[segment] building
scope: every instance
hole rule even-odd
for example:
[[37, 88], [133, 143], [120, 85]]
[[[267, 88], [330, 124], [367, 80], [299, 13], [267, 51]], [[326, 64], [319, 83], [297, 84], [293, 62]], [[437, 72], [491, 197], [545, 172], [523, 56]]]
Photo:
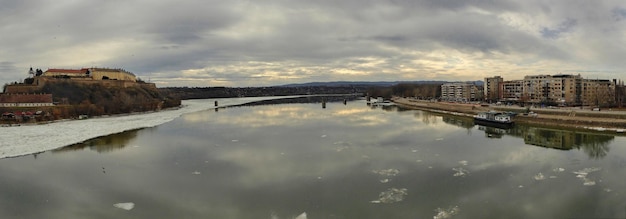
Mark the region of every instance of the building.
[[538, 103], [552, 105], [580, 105], [581, 101], [580, 96], [582, 92], [580, 88], [583, 78], [579, 75], [568, 75], [561, 74], [553, 76], [547, 75], [539, 75], [525, 76], [523, 82], [524, 83], [522, 101], [528, 103]]
[[86, 67], [81, 69], [50, 69], [46, 70], [43, 74], [43, 76], [52, 77], [89, 77], [89, 71]]
[[626, 102], [626, 86], [624, 85], [624, 81], [620, 80], [619, 81], [615, 80], [614, 79], [615, 87], [615, 93], [616, 105], [621, 108]]
[[508, 102], [520, 102], [523, 96], [523, 89], [524, 81], [522, 80], [515, 80], [511, 81], [506, 81], [500, 82], [500, 87], [499, 91], [500, 97], [499, 95], [498, 100]]
[[595, 106], [601, 107], [615, 105], [615, 85], [612, 81], [608, 80], [596, 79], [583, 79], [582, 82], [582, 105]]
[[32, 107], [49, 106], [53, 106], [52, 94], [8, 94], [4, 93], [0, 95], [0, 107]]
[[120, 69], [98, 68], [83, 68], [81, 69], [49, 69], [44, 72], [42, 76], [48, 77], [67, 78], [90, 78], [94, 80], [115, 80], [128, 81], [137, 82], [136, 77], [133, 73]]
[[98, 68], [89, 68], [89, 73], [93, 79], [98, 80], [115, 80], [130, 81], [135, 82], [137, 81], [136, 76], [132, 73], [122, 69], [118, 69]]
[[494, 76], [496, 77], [489, 77], [485, 78], [484, 91], [484, 93], [485, 101], [490, 102], [495, 102], [499, 100], [501, 95], [500, 92], [500, 85], [503, 81], [503, 78], [499, 76]]
[[441, 96], [442, 100], [451, 101], [473, 101], [482, 99], [481, 90], [475, 84], [471, 83], [446, 83], [441, 86], [442, 93]]
[[[558, 74], [556, 75], [533, 75], [525, 76], [523, 80], [505, 81], [501, 81], [499, 76], [491, 78], [485, 78], [485, 90], [487, 96], [491, 95], [491, 101], [499, 101], [523, 103], [542, 105], [575, 106], [610, 106], [615, 105], [620, 97], [616, 92], [616, 84], [616, 80], [590, 79], [583, 79], [581, 75]], [[498, 87], [496, 92], [491, 88], [486, 88], [497, 83]], [[493, 99], [494, 93], [499, 95]]]

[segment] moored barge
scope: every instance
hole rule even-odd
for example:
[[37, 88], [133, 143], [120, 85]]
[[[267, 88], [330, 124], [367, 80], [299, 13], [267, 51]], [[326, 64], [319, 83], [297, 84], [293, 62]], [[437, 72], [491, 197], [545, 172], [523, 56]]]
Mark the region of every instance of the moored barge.
[[477, 114], [474, 118], [475, 125], [476, 124], [501, 128], [511, 128], [514, 124], [514, 122], [513, 122], [510, 114], [499, 112], [495, 112], [492, 111], [488, 112], [481, 112]]

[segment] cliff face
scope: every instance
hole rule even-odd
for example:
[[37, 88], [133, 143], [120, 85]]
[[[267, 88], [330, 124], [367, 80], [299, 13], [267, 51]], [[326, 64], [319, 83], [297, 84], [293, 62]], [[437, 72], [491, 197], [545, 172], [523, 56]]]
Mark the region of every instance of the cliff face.
[[76, 110], [76, 114], [99, 115], [125, 113], [147, 111], [176, 106], [180, 105], [180, 100], [167, 97], [161, 94], [153, 84], [139, 84], [139, 86], [126, 87], [112, 86], [106, 86], [102, 84], [87, 84], [68, 81], [62, 81], [58, 82], [47, 82], [38, 92], [52, 94], [54, 102], [58, 104], [75, 106]]

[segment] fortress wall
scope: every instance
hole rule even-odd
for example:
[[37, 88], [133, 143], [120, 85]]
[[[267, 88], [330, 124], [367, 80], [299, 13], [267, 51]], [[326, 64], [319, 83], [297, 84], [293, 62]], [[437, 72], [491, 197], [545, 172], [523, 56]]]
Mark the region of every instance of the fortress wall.
[[102, 78], [106, 76], [110, 79], [119, 80], [129, 81], [136, 82], [136, 77], [133, 75], [128, 73], [116, 71], [103, 71], [93, 70], [91, 73], [92, 77], [97, 80], [102, 80]]
[[70, 82], [92, 85], [93, 84], [98, 84], [109, 87], [121, 87], [125, 88], [134, 87], [142, 87], [152, 89], [157, 89], [155, 83], [138, 83], [134, 81], [128, 80], [102, 80], [94, 79], [90, 77], [82, 77], [62, 78], [44, 77], [36, 77], [33, 85], [28, 84], [18, 84], [6, 85], [4, 92], [16, 94], [17, 93], [38, 93], [41, 88], [47, 83]]
[[9, 85], [5, 86], [4, 93], [16, 94], [21, 93], [36, 93], [39, 89], [40, 87], [36, 85], [29, 85], [17, 84], [15, 85]]

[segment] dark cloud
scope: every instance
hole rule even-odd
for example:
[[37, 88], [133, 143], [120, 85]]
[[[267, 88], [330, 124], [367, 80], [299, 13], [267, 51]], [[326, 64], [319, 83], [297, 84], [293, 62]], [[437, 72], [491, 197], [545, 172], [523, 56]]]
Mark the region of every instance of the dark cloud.
[[[0, 59], [13, 67], [0, 67], [0, 78], [3, 82], [21, 79], [29, 66], [48, 67], [71, 67], [76, 68], [93, 65], [125, 68], [145, 77], [161, 78], [182, 85], [189, 81], [175, 81], [185, 77], [233, 81], [230, 86], [252, 86], [262, 84], [305, 82], [309, 80], [350, 80], [441, 79], [462, 79], [474, 80], [503, 72], [514, 75], [522, 66], [529, 69], [523, 73], [556, 70], [560, 68], [588, 70], [607, 69], [617, 72], [626, 71], [626, 66], [620, 58], [626, 55], [626, 37], [622, 30], [626, 27], [626, 4], [619, 1], [590, 2], [586, 1], [548, 2], [541, 1], [449, 0], [391, 0], [301, 1], [297, 0], [221, 1], [192, 0], [147, 2], [138, 0], [128, 1], [79, 2], [63, 1], [58, 2], [1, 0], [3, 18], [0, 23], [2, 53]], [[461, 61], [448, 63], [453, 58]]]
[[616, 20], [620, 21], [626, 18], [626, 9], [619, 7], [617, 8], [615, 8], [611, 11]]
[[573, 19], [567, 19], [561, 23], [556, 27], [551, 29], [546, 27], [545, 27], [540, 31], [542, 36], [546, 38], [555, 39], [559, 38], [560, 37], [562, 33], [566, 33], [572, 31], [573, 28], [577, 25], [577, 21]]

